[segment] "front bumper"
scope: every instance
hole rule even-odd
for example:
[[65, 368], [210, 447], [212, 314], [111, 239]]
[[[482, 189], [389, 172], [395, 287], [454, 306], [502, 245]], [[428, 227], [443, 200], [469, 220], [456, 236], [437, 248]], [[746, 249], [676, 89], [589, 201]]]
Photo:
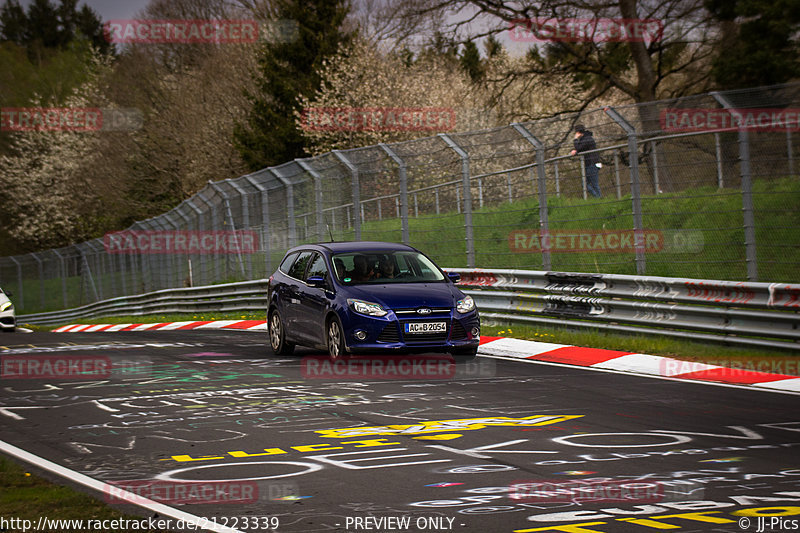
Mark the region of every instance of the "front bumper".
[[[344, 324], [346, 343], [351, 353], [379, 352], [400, 353], [423, 352], [445, 352], [464, 349], [478, 346], [480, 339], [480, 320], [477, 312], [463, 314], [452, 312], [445, 315], [440, 313], [424, 317], [398, 317], [393, 311], [382, 318], [357, 315]], [[405, 324], [414, 323], [446, 323], [446, 330], [434, 333], [407, 333]]]
[[12, 330], [16, 328], [16, 321], [15, 317], [14, 312], [4, 312], [0, 314], [0, 328], [7, 330]]

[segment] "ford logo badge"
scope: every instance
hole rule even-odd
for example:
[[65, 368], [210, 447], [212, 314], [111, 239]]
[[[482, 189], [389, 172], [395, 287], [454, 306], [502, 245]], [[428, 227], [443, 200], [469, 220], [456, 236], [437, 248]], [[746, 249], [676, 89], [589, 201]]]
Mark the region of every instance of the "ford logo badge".
[[418, 308], [416, 312], [420, 315], [428, 315], [432, 313], [432, 311], [430, 308], [424, 307], [420, 307], [422, 308]]

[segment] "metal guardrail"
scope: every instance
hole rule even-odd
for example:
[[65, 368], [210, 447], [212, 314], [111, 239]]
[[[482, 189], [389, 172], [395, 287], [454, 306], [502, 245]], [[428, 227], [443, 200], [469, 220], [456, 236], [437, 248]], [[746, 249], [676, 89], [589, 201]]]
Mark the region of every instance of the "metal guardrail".
[[47, 325], [60, 324], [77, 319], [114, 316], [138, 316], [171, 313], [198, 313], [266, 310], [268, 280], [261, 280], [186, 288], [166, 289], [135, 296], [122, 297], [105, 300], [72, 309], [50, 312], [17, 316], [18, 324], [27, 323], [38, 325]]
[[[483, 319], [548, 325], [605, 329], [628, 333], [648, 334], [753, 346], [800, 349], [800, 284], [742, 282], [620, 275], [517, 270], [446, 269], [462, 276], [460, 286], [475, 299]], [[19, 322], [47, 325], [67, 322], [76, 319], [117, 315], [142, 315], [168, 313], [198, 313], [267, 310], [267, 280], [252, 281], [190, 288], [161, 290], [137, 296], [111, 299], [68, 310], [19, 316]]]
[[450, 269], [461, 274], [461, 287], [480, 287], [480, 290], [466, 290], [476, 301], [483, 319], [576, 327], [596, 328], [624, 332], [679, 337], [692, 340], [723, 342], [741, 345], [800, 349], [800, 284], [741, 282], [603, 274], [586, 274], [541, 271]]

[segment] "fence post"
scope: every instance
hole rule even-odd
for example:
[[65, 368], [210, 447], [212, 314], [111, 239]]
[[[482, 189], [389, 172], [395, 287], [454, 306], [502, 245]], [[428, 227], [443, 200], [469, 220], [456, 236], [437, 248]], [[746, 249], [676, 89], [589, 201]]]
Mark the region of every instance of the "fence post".
[[98, 301], [102, 300], [102, 291], [98, 292], [97, 285], [95, 282], [93, 273], [88, 260], [87, 255], [85, 250], [81, 249], [81, 246], [88, 248], [92, 253], [94, 250], [91, 246], [90, 242], [85, 242], [75, 246], [78, 251], [80, 257], [82, 277], [88, 276], [89, 286], [91, 287], [94, 297], [94, 301]]
[[587, 181], [586, 176], [585, 159], [585, 155], [580, 155], [580, 165], [582, 184], [582, 196], [584, 200], [587, 200]]
[[408, 198], [407, 173], [407, 168], [405, 163], [389, 146], [384, 143], [378, 144], [387, 154], [391, 158], [398, 164], [398, 173], [400, 184], [401, 234], [402, 242], [409, 245], [410, 239], [409, 231]]
[[464, 212], [466, 249], [467, 257], [467, 268], [475, 268], [475, 254], [474, 231], [472, 216], [472, 202], [469, 161], [469, 155], [456, 143], [447, 134], [441, 133], [437, 135], [461, 158], [462, 166], [462, 185], [464, 197]]
[[653, 169], [653, 180], [654, 194], [657, 195], [662, 193], [660, 187], [658, 167], [657, 146], [657, 141], [651, 141], [651, 157]]
[[42, 260], [38, 257], [38, 253], [31, 253], [31, 255], [37, 263], [38, 267], [38, 271], [40, 290], [40, 308], [43, 309], [45, 308], [45, 296], [44, 269]]
[[717, 177], [717, 181], [718, 189], [724, 188], [723, 166], [722, 161], [722, 155], [721, 146], [720, 135], [717, 131], [715, 134], [714, 132], [715, 142], [716, 166]]
[[[192, 210], [195, 214], [195, 230], [200, 231], [202, 225], [200, 224], [202, 212], [200, 208], [195, 205], [192, 201], [192, 198], [189, 198], [184, 201]], [[204, 283], [202, 279], [203, 274], [201, 268], [201, 272], [199, 276], [196, 276], [199, 280], [199, 285], [203, 285]], [[198, 259], [203, 256], [198, 255]], [[195, 277], [193, 270], [193, 278]], [[197, 262], [200, 263], [200, 261]]]
[[[224, 205], [227, 212], [229, 222], [231, 231], [235, 231], [236, 228], [231, 209], [229, 196], [223, 188], [209, 179], [209, 185], [222, 196]], [[241, 249], [241, 242], [237, 254], [241, 273], [244, 278], [246, 275]], [[226, 263], [226, 277], [227, 275], [227, 267], [228, 261], [226, 256], [225, 265]]]
[[[748, 281], [758, 281], [754, 210], [752, 188], [749, 146], [749, 133], [746, 128], [739, 127], [738, 134], [740, 158], [740, 167], [742, 190], [743, 220], [745, 239], [746, 265]], [[726, 97], [719, 92], [711, 92], [712, 96], [726, 109], [732, 114], [741, 115]], [[743, 124], [743, 120], [738, 120], [739, 124]]]
[[[205, 198], [204, 194], [205, 188], [197, 192], [195, 196], [208, 206], [211, 213], [211, 221], [210, 228], [206, 228], [207, 230], [212, 231], [218, 228], [219, 224], [218, 225], [219, 220], [218, 211], [216, 204]], [[213, 271], [214, 275], [213, 282], [220, 282], [220, 268], [218, 259], [214, 255], [210, 255], [213, 266]], [[200, 256], [205, 259], [207, 255]]]
[[68, 308], [66, 283], [66, 279], [67, 275], [65, 261], [63, 256], [59, 253], [57, 249], [52, 249], [53, 253], [59, 258], [61, 274], [62, 288], [62, 294], [64, 310]]
[[[242, 211], [242, 229], [250, 230], [249, 204], [246, 191], [233, 180], [225, 180], [239, 194]], [[246, 273], [243, 269], [243, 275], [248, 279], [252, 279], [252, 259], [253, 255], [252, 250], [247, 255], [248, 259]], [[240, 251], [240, 262], [242, 261], [241, 254], [241, 248]]]
[[351, 174], [352, 189], [353, 209], [353, 222], [355, 235], [354, 239], [357, 241], [361, 240], [361, 212], [360, 189], [358, 168], [339, 150], [333, 150], [331, 153], [347, 167]]
[[617, 198], [620, 199], [622, 198], [621, 185], [620, 179], [619, 160], [619, 150], [615, 148], [614, 153], [614, 165], [615, 181], [617, 194]]
[[16, 265], [18, 286], [17, 295], [16, 300], [19, 302], [21, 310], [25, 308], [24, 299], [22, 277], [22, 271], [21, 266], [14, 256], [10, 256], [9, 259]]
[[554, 164], [554, 175], [556, 191], [556, 196], [560, 198], [560, 189], [559, 168], [559, 164], [558, 160], [557, 160], [553, 162]]
[[633, 221], [636, 270], [638, 275], [644, 275], [646, 271], [646, 260], [645, 255], [641, 200], [640, 185], [640, 179], [638, 165], [638, 153], [637, 134], [635, 128], [629, 123], [612, 107], [607, 107], [603, 110], [626, 132], [628, 140], [630, 177], [631, 177], [632, 209]]
[[544, 166], [545, 156], [545, 146], [539, 139], [534, 136], [521, 124], [513, 122], [512, 126], [524, 139], [534, 146], [536, 151], [538, 187], [540, 238], [542, 254], [543, 270], [552, 270], [551, 259], [549, 231], [549, 212], [547, 204], [546, 178]]
[[324, 203], [322, 185], [322, 176], [303, 159], [295, 159], [294, 161], [307, 173], [311, 176], [314, 182], [315, 204], [315, 213], [316, 233], [319, 241], [323, 241], [326, 236], [324, 214]]
[[[181, 212], [180, 205], [174, 209], [174, 212], [185, 222], [187, 230], [190, 230], [191, 226], [191, 221], [188, 216]], [[187, 264], [191, 264], [191, 254], [187, 251], [186, 258]], [[191, 276], [187, 274], [187, 278], [183, 279], [189, 279], [188, 286], [192, 286]], [[187, 270], [189, 268], [187, 265]]]
[[271, 275], [271, 236], [269, 214], [269, 202], [268, 191], [264, 186], [254, 179], [252, 175], [246, 175], [244, 179], [260, 192], [262, 212], [261, 217], [263, 230], [262, 231], [262, 247], [265, 257], [265, 276]]
[[280, 174], [276, 168], [271, 167], [267, 169], [286, 189], [287, 217], [288, 233], [289, 231], [288, 242], [290, 248], [297, 245], [297, 228], [295, 214], [294, 187], [291, 181]]

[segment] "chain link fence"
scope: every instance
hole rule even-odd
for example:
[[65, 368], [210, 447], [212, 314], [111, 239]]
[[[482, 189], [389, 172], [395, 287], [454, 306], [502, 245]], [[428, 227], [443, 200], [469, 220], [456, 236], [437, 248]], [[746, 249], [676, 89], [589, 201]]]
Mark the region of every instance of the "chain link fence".
[[[674, 100], [594, 110], [487, 130], [436, 135], [418, 140], [337, 151], [268, 168], [234, 179], [214, 182], [164, 215], [135, 223], [124, 232], [72, 246], [0, 259], [0, 286], [13, 292], [18, 312], [30, 313], [74, 307], [108, 298], [139, 294], [165, 288], [195, 286], [269, 277], [287, 248], [305, 242], [355, 240], [404, 241], [422, 250], [444, 267], [497, 268], [797, 283], [800, 270], [800, 190], [797, 143], [800, 83], [699, 95]], [[576, 123], [593, 132], [598, 149], [570, 156]], [[597, 169], [601, 198], [590, 194], [593, 168]]]

